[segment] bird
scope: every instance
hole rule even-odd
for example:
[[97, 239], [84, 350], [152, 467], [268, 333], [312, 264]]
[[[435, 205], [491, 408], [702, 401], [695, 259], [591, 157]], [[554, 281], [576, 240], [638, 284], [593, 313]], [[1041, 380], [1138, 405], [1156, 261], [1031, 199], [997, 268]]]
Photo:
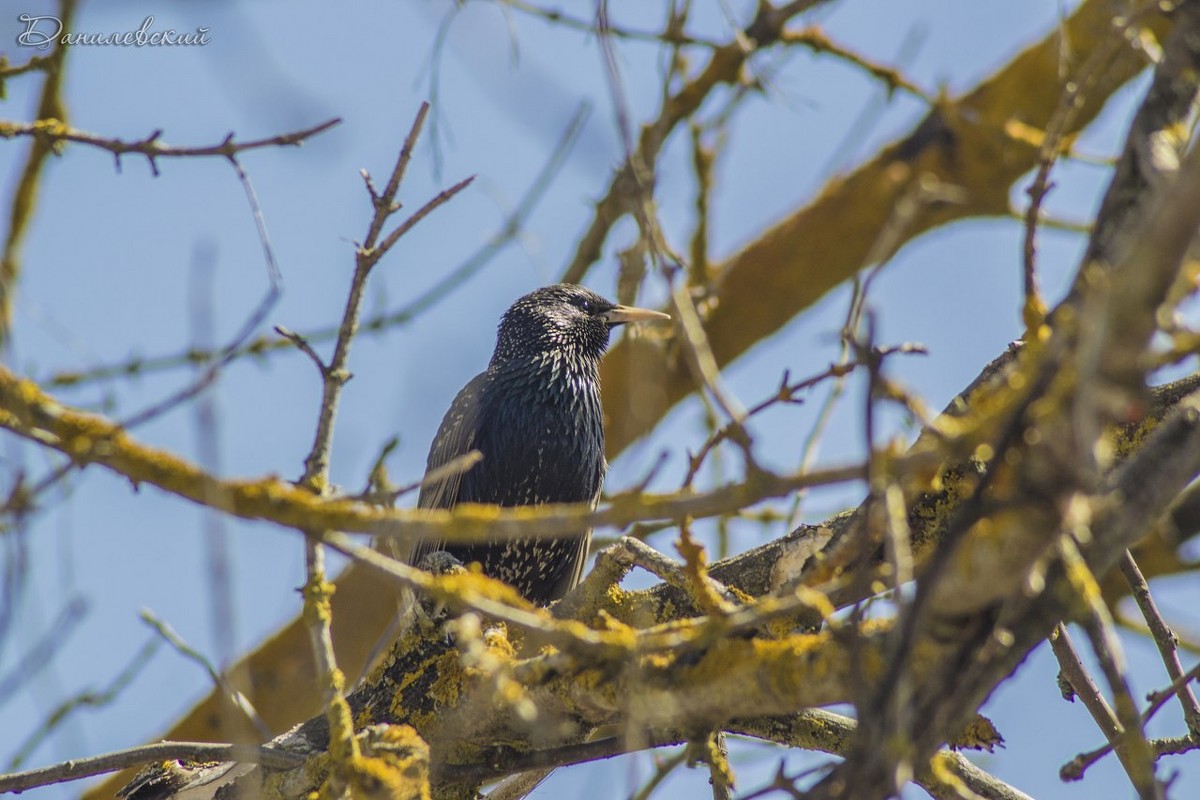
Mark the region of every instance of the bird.
[[[618, 305], [583, 287], [559, 283], [533, 291], [517, 300], [503, 315], [498, 330], [495, 351], [486, 369], [461, 388], [445, 415], [431, 445], [418, 501], [419, 508], [448, 509], [459, 503], [483, 503], [504, 506], [597, 502], [606, 472], [599, 366], [614, 328], [627, 323], [671, 319], [668, 315], [647, 309]], [[445, 552], [465, 565], [478, 561], [484, 574], [510, 584], [533, 604], [545, 606], [560, 598], [583, 577], [591, 531], [564, 538], [534, 538], [459, 545], [432, 540], [416, 543], [408, 558], [410, 565], [451, 561], [428, 556]], [[226, 786], [245, 770], [233, 762], [194, 764], [163, 762], [144, 769], [118, 794], [125, 800], [154, 800], [190, 792], [234, 793]], [[483, 457], [465, 470], [445, 468], [475, 450]], [[283, 737], [303, 737], [310, 728], [302, 725]]]
[[[507, 507], [561, 503], [597, 503], [607, 468], [599, 375], [599, 366], [614, 328], [624, 324], [671, 319], [667, 314], [648, 309], [619, 305], [580, 285], [557, 284], [537, 289], [516, 300], [500, 319], [494, 353], [486, 369], [461, 388], [443, 419], [429, 449], [425, 480], [418, 498], [418, 508], [449, 509], [460, 503], [481, 503]], [[408, 563], [418, 566], [430, 553], [445, 551], [466, 565], [478, 563], [483, 574], [509, 584], [534, 605], [545, 606], [560, 598], [581, 580], [592, 532], [588, 529], [570, 537], [528, 538], [461, 544], [425, 540], [414, 545]], [[447, 465], [476, 450], [482, 458], [465, 470], [446, 469]]]

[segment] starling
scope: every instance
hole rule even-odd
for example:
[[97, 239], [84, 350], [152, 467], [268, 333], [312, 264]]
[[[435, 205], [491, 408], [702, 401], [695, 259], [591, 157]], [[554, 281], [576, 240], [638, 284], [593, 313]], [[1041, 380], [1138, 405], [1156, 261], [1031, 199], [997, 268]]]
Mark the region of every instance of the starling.
[[[463, 502], [512, 506], [564, 503], [597, 503], [606, 469], [598, 367], [613, 328], [625, 323], [670, 318], [661, 312], [617, 305], [581, 286], [560, 284], [539, 289], [519, 299], [505, 312], [499, 326], [495, 351], [486, 371], [476, 376], [458, 393], [441, 424], [428, 454], [427, 473], [475, 449], [483, 458], [470, 469], [422, 486], [418, 507], [444, 510]], [[414, 548], [409, 563], [418, 564], [429, 553], [444, 549], [465, 564], [478, 562], [484, 574], [510, 584], [531, 602], [542, 606], [560, 598], [580, 580], [586, 559], [591, 530], [570, 537], [511, 540], [465, 545], [423, 541]]]

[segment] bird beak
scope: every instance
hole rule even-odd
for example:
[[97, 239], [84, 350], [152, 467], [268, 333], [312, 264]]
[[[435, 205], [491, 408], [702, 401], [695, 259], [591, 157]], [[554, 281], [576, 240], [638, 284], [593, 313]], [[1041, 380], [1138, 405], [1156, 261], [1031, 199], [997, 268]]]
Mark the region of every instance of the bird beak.
[[610, 326], [615, 326], [627, 323], [632, 323], [663, 320], [670, 320], [670, 316], [658, 311], [635, 307], [629, 307], [619, 305], [599, 315], [607, 321]]

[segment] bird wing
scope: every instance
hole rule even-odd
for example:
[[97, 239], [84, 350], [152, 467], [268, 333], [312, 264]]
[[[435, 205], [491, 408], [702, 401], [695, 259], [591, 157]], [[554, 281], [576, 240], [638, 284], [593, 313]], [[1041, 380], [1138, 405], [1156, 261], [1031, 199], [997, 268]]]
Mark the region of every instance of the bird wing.
[[[427, 461], [426, 474], [469, 452], [474, 449], [479, 420], [479, 408], [483, 390], [489, 379], [488, 373], [480, 373], [459, 391], [442, 421], [431, 446]], [[464, 471], [458, 471], [446, 477], [421, 487], [418, 500], [418, 508], [437, 509], [450, 509], [460, 501]], [[443, 548], [443, 542], [426, 540], [415, 545], [410, 555], [409, 563], [416, 566], [424, 556]]]
[[[588, 558], [591, 541], [591, 528], [579, 537], [578, 548], [574, 562], [574, 567], [572, 573], [564, 575], [552, 593], [552, 596], [560, 598], [569, 591], [578, 585], [582, 578]], [[601, 493], [598, 489], [591, 502], [591, 507], [593, 511], [597, 508]]]
[[[558, 596], [561, 597], [579, 585], [583, 578], [583, 567], [588, 565], [588, 552], [592, 545], [592, 530], [588, 529], [587, 533], [580, 537], [580, 548], [576, 554], [575, 561], [575, 569], [562, 585], [562, 589], [558, 590]], [[592, 509], [594, 512], [600, 500], [599, 493], [592, 502]]]

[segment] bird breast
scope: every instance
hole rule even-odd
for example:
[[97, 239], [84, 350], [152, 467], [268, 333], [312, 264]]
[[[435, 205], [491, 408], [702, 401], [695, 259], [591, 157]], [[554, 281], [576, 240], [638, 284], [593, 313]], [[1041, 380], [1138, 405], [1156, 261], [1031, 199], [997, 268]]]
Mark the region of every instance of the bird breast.
[[598, 494], [605, 470], [603, 424], [598, 379], [595, 367], [574, 368], [560, 360], [546, 359], [495, 371], [482, 403], [481, 437], [476, 444], [484, 458], [477, 468], [482, 484], [498, 487], [498, 496], [481, 501], [509, 505], [544, 503], [591, 502]]

